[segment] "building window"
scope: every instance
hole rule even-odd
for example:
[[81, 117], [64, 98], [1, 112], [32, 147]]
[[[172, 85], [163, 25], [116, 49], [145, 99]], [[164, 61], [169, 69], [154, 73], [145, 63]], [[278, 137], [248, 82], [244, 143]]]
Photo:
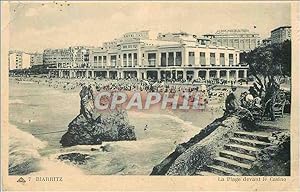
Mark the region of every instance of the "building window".
[[103, 63], [104, 63], [108, 62], [106, 60], [106, 56], [103, 56]]
[[166, 66], [166, 53], [161, 53], [161, 66], [164, 67]]
[[220, 64], [221, 66], [225, 66], [225, 54], [224, 53], [220, 53]]
[[201, 66], [205, 66], [206, 64], [205, 52], [200, 52], [200, 64]]
[[148, 53], [148, 60], [149, 66], [155, 66], [156, 64], [156, 53]]
[[127, 66], [127, 54], [123, 54], [123, 66]]
[[128, 55], [128, 66], [131, 67], [132, 67], [132, 54], [130, 52]]
[[133, 53], [134, 64], [133, 62], [133, 64], [134, 66], [138, 64], [137, 61], [137, 53]]
[[210, 53], [210, 64], [211, 66], [215, 66], [216, 62], [215, 53]]
[[177, 66], [181, 66], [182, 64], [182, 53], [180, 52], [176, 52], [176, 56], [175, 61], [176, 59], [175, 64]]
[[111, 58], [111, 66], [115, 67], [116, 65], [117, 56], [116, 55], [112, 55]]
[[94, 56], [94, 63], [97, 63], [97, 56]]
[[189, 52], [189, 56], [188, 60], [189, 64], [188, 62], [189, 66], [191, 66], [195, 65], [195, 59], [194, 52]]
[[234, 62], [233, 61], [233, 54], [229, 54], [229, 65], [232, 66]]
[[169, 52], [168, 55], [168, 66], [174, 66], [174, 53], [173, 52]]

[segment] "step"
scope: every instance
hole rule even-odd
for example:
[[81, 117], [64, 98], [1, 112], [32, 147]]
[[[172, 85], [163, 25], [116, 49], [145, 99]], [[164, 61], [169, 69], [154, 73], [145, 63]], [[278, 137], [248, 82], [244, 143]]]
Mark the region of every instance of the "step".
[[243, 138], [234, 137], [229, 139], [231, 140], [230, 141], [234, 143], [236, 143], [242, 145], [246, 145], [251, 147], [255, 147], [264, 148], [271, 145], [270, 143], [265, 142], [251, 139], [247, 139]]
[[241, 176], [242, 174], [232, 169], [227, 168], [222, 166], [216, 165], [211, 165], [207, 166], [210, 170], [211, 171], [214, 173], [228, 176]]
[[225, 144], [224, 147], [227, 151], [228, 150], [244, 154], [253, 156], [257, 156], [256, 155], [260, 150], [260, 149], [253, 147], [242, 145], [231, 143], [229, 144]]
[[225, 151], [220, 151], [219, 153], [220, 157], [222, 157], [230, 159], [243, 163], [253, 163], [256, 159], [255, 157], [244, 154], [238, 153], [233, 151], [223, 150]]
[[270, 135], [268, 133], [254, 132], [250, 132], [242, 131], [240, 132], [235, 132], [234, 135], [235, 137], [248, 139], [261, 141], [266, 142], [270, 142], [268, 138]]
[[252, 167], [251, 164], [242, 163], [234, 160], [222, 157], [217, 157], [215, 158], [214, 159], [214, 160], [218, 165], [226, 167], [232, 169], [236, 170], [247, 169], [247, 170], [251, 168]]
[[196, 170], [195, 175], [206, 176], [220, 176], [216, 174], [208, 171], [197, 171]]

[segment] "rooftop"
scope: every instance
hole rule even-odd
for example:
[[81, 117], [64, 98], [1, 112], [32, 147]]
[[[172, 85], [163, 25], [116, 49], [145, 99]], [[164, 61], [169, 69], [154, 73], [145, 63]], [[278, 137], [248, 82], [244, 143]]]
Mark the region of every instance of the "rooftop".
[[279, 27], [278, 27], [272, 30], [271, 32], [272, 32], [282, 29], [287, 28], [291, 28], [291, 26], [281, 26]]
[[215, 34], [219, 35], [226, 34], [253, 34], [254, 32], [249, 31], [251, 30], [245, 29], [228, 29], [224, 30], [218, 30]]

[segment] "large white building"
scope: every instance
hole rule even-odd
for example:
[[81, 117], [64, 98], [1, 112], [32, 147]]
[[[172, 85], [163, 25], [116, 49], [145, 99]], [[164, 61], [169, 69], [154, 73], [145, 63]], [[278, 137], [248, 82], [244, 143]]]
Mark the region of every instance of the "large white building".
[[43, 53], [43, 64], [49, 66], [49, 68], [73, 68], [88, 67], [89, 65], [89, 51], [90, 47], [80, 46], [75, 46], [71, 47], [58, 49], [45, 49]]
[[41, 65], [43, 65], [43, 54], [39, 53], [33, 53], [31, 54], [30, 55], [30, 66]]
[[25, 69], [30, 68], [30, 54], [24, 53], [26, 52], [18, 51], [10, 51], [9, 54], [9, 70], [21, 69]]
[[250, 51], [254, 49], [260, 45], [260, 37], [258, 33], [252, 32], [250, 30], [246, 29], [230, 29], [228, 30], [218, 30], [216, 33], [212, 34], [208, 34], [204, 35], [204, 38], [207, 38], [211, 40], [211, 44], [215, 45], [233, 47], [242, 51]]
[[287, 40], [291, 40], [291, 26], [283, 26], [279, 27], [271, 31], [271, 38], [270, 36], [271, 42], [272, 44], [277, 43], [281, 43]]
[[189, 34], [184, 32], [160, 34], [155, 38], [147, 31], [125, 33], [121, 38], [116, 39], [111, 42], [105, 42], [103, 47], [88, 49], [89, 60], [89, 65], [68, 67], [60, 64], [56, 69], [51, 70], [51, 75], [55, 75], [61, 77], [83, 77], [92, 78], [96, 77], [119, 78], [135, 77], [139, 79], [185, 79], [189, 80], [201, 77], [202, 79], [219, 78], [230, 80], [236, 80], [246, 77], [248, 67], [240, 65], [239, 58], [240, 51], [232, 47], [217, 46], [201, 44], [195, 35]]
[[43, 53], [43, 64], [48, 66], [51, 68], [61, 68], [59, 67], [69, 68], [72, 64], [72, 57], [71, 50], [69, 49], [45, 49]]

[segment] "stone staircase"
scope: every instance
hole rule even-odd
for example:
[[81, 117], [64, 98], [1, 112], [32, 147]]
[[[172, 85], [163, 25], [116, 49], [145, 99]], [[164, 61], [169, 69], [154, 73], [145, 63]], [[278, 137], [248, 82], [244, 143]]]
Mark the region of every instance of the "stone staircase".
[[223, 150], [220, 151], [214, 159], [213, 164], [207, 165], [207, 169], [204, 171], [196, 171], [195, 175], [208, 176], [239, 176], [243, 175], [243, 172], [247, 172], [247, 170], [251, 169], [253, 164], [256, 160], [256, 154], [262, 149], [266, 147], [271, 145], [268, 138], [270, 134], [266, 132], [254, 132], [238, 131], [240, 132], [235, 132], [229, 143], [225, 144]]

